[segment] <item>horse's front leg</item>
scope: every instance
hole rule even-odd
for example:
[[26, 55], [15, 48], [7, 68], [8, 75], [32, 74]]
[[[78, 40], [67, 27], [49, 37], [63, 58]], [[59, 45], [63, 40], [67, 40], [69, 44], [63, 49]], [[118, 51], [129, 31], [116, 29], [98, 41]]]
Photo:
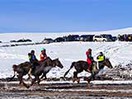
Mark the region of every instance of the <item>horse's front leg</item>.
[[36, 81], [36, 75], [34, 79], [33, 78], [30, 86], [32, 86]]
[[36, 75], [34, 79], [32, 81], [30, 85], [30, 87], [37, 81], [38, 86], [40, 82], [40, 79], [38, 75]]
[[42, 81], [43, 77], [46, 77], [43, 79], [47, 79], [46, 73], [43, 73], [40, 79], [41, 79]]
[[41, 80], [40, 80], [39, 76], [36, 77], [37, 83], [39, 85]]
[[25, 84], [23, 80], [23, 76], [24, 75], [21, 74], [17, 75], [17, 76], [20, 82], [19, 83], [20, 85], [24, 85], [26, 88], [30, 88], [29, 87], [26, 83]]
[[28, 72], [28, 76], [27, 80], [32, 80], [32, 76], [31, 78], [32, 72], [32, 68], [30, 68]]

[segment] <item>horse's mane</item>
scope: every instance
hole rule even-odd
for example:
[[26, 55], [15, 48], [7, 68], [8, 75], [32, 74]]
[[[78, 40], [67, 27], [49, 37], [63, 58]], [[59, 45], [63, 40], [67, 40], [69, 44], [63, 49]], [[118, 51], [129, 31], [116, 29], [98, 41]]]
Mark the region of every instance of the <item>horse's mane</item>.
[[47, 57], [46, 60], [53, 60], [49, 57]]
[[107, 57], [104, 59], [109, 60], [109, 58]]

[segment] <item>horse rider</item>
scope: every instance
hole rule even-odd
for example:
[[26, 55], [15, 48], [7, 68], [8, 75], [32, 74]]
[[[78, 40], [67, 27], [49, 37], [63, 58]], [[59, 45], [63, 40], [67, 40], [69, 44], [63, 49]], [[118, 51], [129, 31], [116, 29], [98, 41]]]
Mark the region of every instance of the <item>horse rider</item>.
[[105, 59], [105, 54], [104, 56], [103, 52], [100, 52], [98, 56], [97, 55], [98, 65], [100, 69], [102, 66], [102, 64]]
[[33, 64], [38, 61], [35, 55], [35, 51], [33, 50], [32, 49], [30, 53], [28, 53], [29, 61]]
[[44, 48], [41, 49], [40, 58], [40, 62], [42, 62], [47, 58], [46, 49]]
[[32, 49], [30, 53], [28, 53], [28, 57], [32, 67], [30, 69], [28, 73], [30, 76], [32, 71], [32, 70], [36, 68], [37, 65], [38, 67], [39, 63], [35, 55], [35, 51], [33, 50]]
[[93, 60], [92, 53], [92, 49], [90, 48], [86, 51], [87, 61], [88, 65], [88, 69], [86, 69], [90, 72], [92, 70]]

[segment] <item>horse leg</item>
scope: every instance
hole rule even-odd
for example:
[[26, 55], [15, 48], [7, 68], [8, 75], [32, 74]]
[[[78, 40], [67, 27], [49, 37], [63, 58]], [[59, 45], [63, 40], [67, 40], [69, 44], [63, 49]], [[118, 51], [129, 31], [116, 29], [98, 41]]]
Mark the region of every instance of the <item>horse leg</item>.
[[79, 84], [80, 80], [77, 76], [78, 72], [76, 71], [75, 70], [73, 78], [73, 82], [77, 81]]
[[21, 74], [17, 76], [20, 82], [19, 83], [20, 85], [24, 85], [27, 89], [28, 88], [30, 87], [25, 83], [24, 83], [23, 79], [23, 75]]
[[36, 75], [35, 77], [32, 81], [31, 85], [29, 86], [32, 86], [36, 81]]
[[46, 73], [43, 73], [40, 79], [42, 80], [43, 78], [44, 76], [46, 80], [47, 78]]
[[92, 70], [91, 75], [87, 81], [88, 81], [89, 84], [90, 82], [90, 81], [94, 80], [96, 75], [98, 72], [93, 72]]
[[38, 75], [36, 75], [34, 79], [32, 81], [30, 87], [37, 81], [39, 82], [37, 82], [39, 85], [40, 81], [40, 80]]
[[24, 77], [20, 74], [18, 75], [17, 75], [19, 82], [20, 80], [19, 85], [21, 85], [23, 81], [22, 77], [23, 78]]
[[10, 78], [7, 79], [7, 81], [12, 81], [15, 77], [16, 76], [17, 76], [15, 71], [14, 70], [14, 75]]
[[28, 74], [28, 76], [27, 80], [32, 80], [32, 78], [30, 74]]
[[35, 76], [35, 77], [32, 81], [31, 85], [29, 86], [31, 86], [37, 81], [38, 86], [40, 82], [40, 80], [39, 76]]
[[39, 86], [40, 80], [39, 76], [36, 76], [37, 83]]
[[32, 69], [31, 67], [28, 73], [28, 77], [27, 80], [31, 79], [32, 81], [32, 79], [31, 75]]

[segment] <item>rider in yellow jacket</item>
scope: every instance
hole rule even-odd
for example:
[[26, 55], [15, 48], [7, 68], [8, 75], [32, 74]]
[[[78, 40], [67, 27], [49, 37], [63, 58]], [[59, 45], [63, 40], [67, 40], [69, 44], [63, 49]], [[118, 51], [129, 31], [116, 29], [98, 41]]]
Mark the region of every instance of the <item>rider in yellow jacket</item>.
[[99, 64], [99, 68], [101, 68], [103, 64], [102, 64], [105, 59], [105, 57], [103, 53], [101, 51], [100, 53], [97, 57], [98, 62]]

